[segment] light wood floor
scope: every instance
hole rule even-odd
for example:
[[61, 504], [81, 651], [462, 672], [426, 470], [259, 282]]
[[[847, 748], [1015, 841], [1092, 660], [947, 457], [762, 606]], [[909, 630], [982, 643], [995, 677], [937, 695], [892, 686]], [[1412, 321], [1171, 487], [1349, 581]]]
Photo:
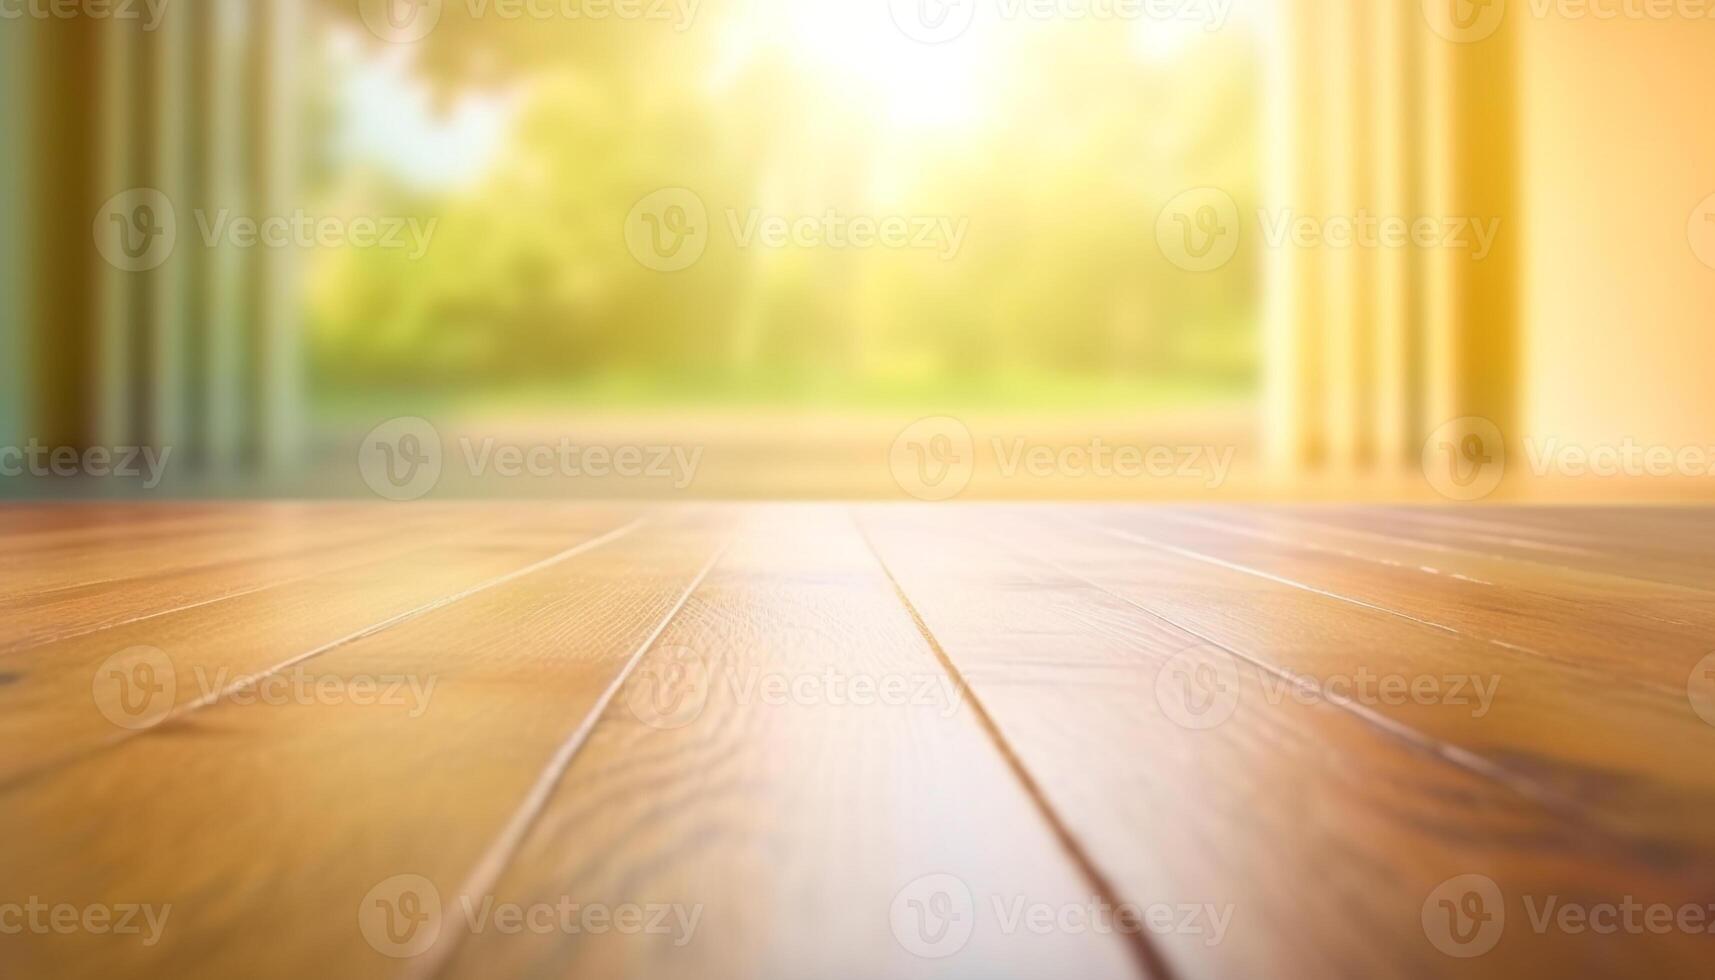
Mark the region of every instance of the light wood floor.
[[550, 977], [647, 978], [1709, 976], [1715, 948], [1715, 510], [1009, 506], [272, 504], [0, 507], [0, 977]]

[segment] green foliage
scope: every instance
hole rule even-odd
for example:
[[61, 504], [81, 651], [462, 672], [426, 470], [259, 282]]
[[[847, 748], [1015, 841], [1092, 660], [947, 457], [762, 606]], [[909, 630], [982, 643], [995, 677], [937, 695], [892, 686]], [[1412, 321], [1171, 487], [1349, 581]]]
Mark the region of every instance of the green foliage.
[[[1254, 374], [1258, 262], [1250, 241], [1232, 264], [1212, 274], [1189, 274], [1164, 261], [1155, 243], [1155, 219], [1168, 199], [1187, 187], [1218, 184], [1254, 214], [1257, 148], [1255, 55], [1246, 37], [1212, 37], [1173, 62], [1150, 62], [1099, 30], [1038, 31], [990, 63], [969, 118], [944, 125], [895, 125], [846, 79], [806, 70], [791, 50], [761, 48], [733, 70], [714, 29], [675, 35], [641, 25], [606, 25], [603, 55], [585, 60], [534, 39], [507, 63], [507, 84], [522, 85], [529, 98], [495, 167], [476, 184], [424, 200], [376, 172], [335, 174], [333, 196], [373, 211], [438, 217], [432, 249], [418, 262], [399, 251], [349, 249], [322, 254], [312, 271], [313, 348], [319, 380], [327, 389], [408, 386], [445, 391], [593, 386], [619, 376], [646, 391], [686, 382], [754, 391], [760, 399], [821, 386], [861, 401], [865, 391], [967, 389], [1006, 379], [1021, 405], [1078, 377], [1230, 390]], [[969, 221], [962, 249], [952, 259], [924, 250], [738, 247], [732, 229], [755, 208], [766, 214], [918, 215]], [[646, 268], [628, 252], [622, 228], [633, 203], [661, 187], [689, 187], [708, 205], [708, 251], [692, 268], [666, 275]], [[470, 85], [471, 74], [447, 66], [495, 60], [502, 38], [476, 33], [464, 55], [438, 49], [426, 64], [444, 86]]]

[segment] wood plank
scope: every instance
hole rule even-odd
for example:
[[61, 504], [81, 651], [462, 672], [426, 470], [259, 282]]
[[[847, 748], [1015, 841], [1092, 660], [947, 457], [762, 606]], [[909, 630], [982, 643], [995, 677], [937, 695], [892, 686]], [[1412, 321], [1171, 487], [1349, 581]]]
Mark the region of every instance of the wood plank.
[[1672, 584], [1707, 592], [1715, 589], [1715, 528], [1710, 528], [1710, 510], [1692, 507], [1611, 509], [1582, 507], [1413, 508], [1340, 508], [1318, 508], [1318, 518], [1366, 526], [1373, 530], [1518, 561], [1578, 569], [1586, 572]]
[[[504, 583], [509, 577], [636, 526], [633, 516], [589, 507], [557, 520], [545, 512], [530, 527], [488, 532], [479, 542], [460, 541], [321, 575], [217, 604], [205, 605], [16, 653], [0, 660], [7, 683], [0, 686], [0, 786], [132, 737], [142, 730], [172, 721], [175, 715], [205, 707], [210, 699], [252, 677], [339, 647], [431, 611], [452, 597]], [[145, 663], [173, 683], [160, 697], [139, 700], [137, 710], [128, 710], [120, 698], [130, 694], [125, 675]]]
[[416, 533], [448, 520], [428, 509], [391, 508], [379, 503], [343, 514], [303, 510], [277, 512], [251, 523], [181, 532], [161, 531], [136, 541], [104, 537], [21, 550], [0, 559], [0, 587], [9, 601], [225, 564], [309, 555], [316, 551], [360, 539], [377, 540]]
[[[265, 531], [255, 535], [262, 541], [278, 538], [290, 544], [272, 553], [260, 546], [252, 556], [160, 570], [156, 573], [113, 578], [37, 591], [26, 590], [0, 599], [0, 656], [35, 646], [222, 601], [428, 548], [433, 544], [476, 537], [520, 522], [495, 511], [464, 508], [457, 511], [419, 510], [411, 521], [375, 520], [382, 514], [371, 512], [361, 520], [328, 516], [313, 523], [326, 537], [305, 543], [296, 532]], [[193, 547], [172, 550], [196, 553]]]
[[[412, 976], [567, 976], [660, 978], [749, 977], [1117, 977], [1137, 974], [1125, 936], [1003, 930], [993, 903], [1021, 900], [1057, 909], [1089, 904], [1093, 892], [953, 684], [842, 509], [772, 507], [753, 513], [737, 543], [662, 636], [555, 785], [516, 851], [499, 857], [496, 877], [467, 882], [459, 892], [527, 907], [561, 901], [701, 909], [701, 927], [687, 942], [683, 934], [505, 934], [467, 929], [446, 888], [449, 923]], [[953, 934], [926, 943], [899, 899], [928, 875], [953, 875], [974, 919], [968, 944]], [[661, 715], [648, 705], [662, 689], [686, 696], [686, 711]]]
[[[1257, 672], [1238, 670], [1231, 655], [1105, 591], [1055, 569], [1046, 556], [1108, 576], [1125, 576], [1136, 556], [1107, 542], [1068, 553], [1044, 551], [1068, 535], [1058, 527], [1030, 533], [1027, 512], [872, 509], [863, 518], [879, 553], [1056, 811], [1125, 896], [1236, 908], [1229, 935], [1213, 946], [1194, 933], [1164, 936], [1163, 951], [1180, 976], [1512, 976], [1528, 969], [1597, 974], [1628, 970], [1692, 977], [1701, 971], [1708, 945], [1703, 936], [1608, 936], [1531, 928], [1524, 900], [1620, 901], [1627, 895], [1674, 904], [1707, 903], [1711, 866], [1643, 852], [1549, 808], [1507, 782], [1459, 766], [1430, 744], [1324, 700], [1272, 699]], [[1432, 944], [1437, 898], [1458, 891], [1465, 874], [1482, 874], [1499, 885], [1507, 916], [1497, 944], [1480, 959], [1454, 959]], [[1190, 694], [1215, 693], [1232, 712], [1199, 715]], [[1185, 676], [1216, 680], [1206, 691], [1185, 687]], [[995, 541], [1028, 541], [1025, 554]]]
[[1119, 530], [1134, 543], [1170, 550], [1175, 554], [1299, 587], [1348, 604], [1384, 611], [1425, 628], [1466, 636], [1499, 649], [1528, 653], [1550, 661], [1597, 670], [1618, 682], [1652, 686], [1669, 695], [1682, 694], [1693, 666], [1707, 653], [1708, 632], [1688, 624], [1639, 615], [1633, 603], [1605, 608], [1555, 593], [1566, 586], [1563, 575], [1536, 579], [1537, 588], [1504, 589], [1486, 580], [1477, 581], [1371, 560], [1285, 535], [1164, 512], [1116, 509], [1103, 516], [1103, 525]]
[[[1070, 562], [1088, 581], [1259, 667], [1274, 670], [1275, 697], [1285, 696], [1280, 678], [1290, 678], [1331, 692], [1330, 701], [1354, 694], [1354, 709], [1421, 739], [1479, 771], [1491, 772], [1553, 808], [1576, 815], [1652, 853], [1694, 861], [1715, 850], [1715, 831], [1702, 816], [1715, 804], [1715, 777], [1702, 762], [1715, 752], [1715, 730], [1693, 711], [1684, 688], [1666, 693], [1647, 686], [1617, 683], [1602, 673], [1491, 645], [1276, 581], [1137, 543], [1118, 549], [1095, 529], [1069, 520], [1026, 534], [1014, 534], [1009, 544], [1077, 556]], [[1384, 676], [1396, 685], [1422, 684], [1426, 694], [1382, 696], [1378, 685]]]
[[1681, 561], [1641, 557], [1642, 551], [1589, 535], [1552, 539], [1537, 536], [1517, 525], [1483, 523], [1484, 532], [1435, 522], [1460, 519], [1460, 512], [1340, 507], [1265, 507], [1248, 511], [1259, 520], [1288, 521], [1337, 540], [1361, 540], [1367, 548], [1382, 545], [1432, 553], [1447, 560], [1490, 569], [1503, 576], [1553, 576], [1607, 591], [1661, 601], [1671, 597], [1704, 604], [1715, 603], [1715, 575]]
[[1647, 629], [1663, 623], [1690, 631], [1715, 628], [1715, 591], [1627, 572], [1634, 567], [1626, 558], [1611, 558], [1593, 550], [1579, 549], [1590, 561], [1563, 564], [1540, 552], [1530, 556], [1499, 554], [1475, 543], [1451, 544], [1415, 537], [1380, 518], [1364, 519], [1365, 510], [1341, 508], [1318, 516], [1271, 508], [1197, 508], [1158, 512], [1170, 519], [1285, 542], [1294, 546], [1393, 569], [1528, 592], [1551, 601], [1576, 604], [1569, 612], [1600, 615], [1607, 621]]
[[[361, 936], [357, 914], [370, 887], [405, 867], [447, 883], [473, 868], [561, 744], [575, 731], [624, 667], [680, 603], [727, 535], [728, 519], [720, 513], [663, 514], [627, 536], [318, 656], [305, 667], [316, 678], [331, 678], [333, 694], [222, 700], [87, 757], [0, 791], [0, 878], [10, 891], [78, 903], [145, 902], [172, 906], [170, 922], [156, 945], [144, 946], [134, 937], [89, 934], [8, 936], [8, 966], [26, 975], [105, 977], [114, 975], [371, 977], [392, 967]], [[412, 704], [353, 703], [363, 680], [393, 676], [436, 685], [425, 700]]]
[[258, 511], [293, 506], [285, 504], [236, 505], [231, 503], [196, 504], [179, 502], [148, 503], [78, 502], [6, 503], [0, 510], [0, 534], [6, 537], [9, 553], [13, 547], [31, 545], [45, 539], [69, 535], [91, 540], [123, 530], [127, 533], [146, 533], [157, 526], [197, 522], [229, 522]]

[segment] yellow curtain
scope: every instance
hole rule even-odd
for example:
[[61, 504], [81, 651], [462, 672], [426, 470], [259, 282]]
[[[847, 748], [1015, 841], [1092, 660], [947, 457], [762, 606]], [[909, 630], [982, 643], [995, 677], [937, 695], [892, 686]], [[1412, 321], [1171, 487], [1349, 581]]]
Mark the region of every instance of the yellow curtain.
[[1341, 474], [1396, 470], [1415, 464], [1425, 440], [1440, 424], [1462, 416], [1481, 416], [1512, 433], [1519, 387], [1519, 241], [1516, 42], [1511, 24], [1477, 40], [1455, 40], [1436, 30], [1421, 0], [1279, 0], [1269, 62], [1265, 192], [1270, 210], [1316, 217], [1347, 216], [1499, 220], [1499, 234], [1488, 255], [1452, 248], [1269, 248], [1265, 328], [1265, 440], [1274, 463], [1291, 472], [1323, 470]]

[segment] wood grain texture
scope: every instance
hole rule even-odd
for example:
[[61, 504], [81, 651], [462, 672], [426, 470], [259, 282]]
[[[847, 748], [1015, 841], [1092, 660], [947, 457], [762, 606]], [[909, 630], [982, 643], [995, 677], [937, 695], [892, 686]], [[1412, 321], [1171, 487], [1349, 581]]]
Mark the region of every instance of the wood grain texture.
[[434, 526], [436, 515], [367, 505], [340, 505], [329, 514], [302, 506], [246, 508], [236, 515], [192, 522], [189, 526], [157, 525], [135, 534], [124, 530], [107, 531], [94, 536], [79, 531], [21, 543], [0, 556], [0, 592], [10, 604], [94, 587], [133, 585], [184, 570], [254, 563], [274, 558], [308, 555], [329, 546], [356, 540], [374, 542]]
[[[332, 568], [322, 575], [0, 656], [0, 668], [10, 680], [0, 691], [0, 786], [126, 739], [194, 710], [260, 675], [300, 670], [303, 662], [428, 613], [473, 590], [492, 588], [508, 577], [630, 525], [629, 513], [591, 508], [558, 517], [544, 512], [527, 526], [497, 524], [462, 541], [420, 548], [397, 557], [349, 568]], [[128, 688], [139, 665], [154, 671], [158, 692], [146, 698]]]
[[131, 541], [132, 554], [139, 554], [146, 570], [151, 559], [156, 567], [137, 574], [135, 560], [103, 566], [99, 552], [78, 564], [98, 566], [82, 574], [95, 576], [77, 583], [8, 594], [0, 600], [0, 654], [86, 634], [256, 592], [423, 549], [435, 543], [479, 537], [486, 529], [502, 527], [502, 515], [468, 515], [453, 509], [412, 515], [408, 520], [380, 512], [349, 521], [334, 517], [288, 520], [242, 531], [236, 548], [212, 551], [196, 533], [172, 532], [150, 537], [147, 544]]
[[[522, 906], [572, 900], [701, 909], [696, 934], [503, 935], [492, 930], [461, 936], [446, 976], [631, 976], [692, 980], [707, 977], [1126, 977], [1138, 970], [1124, 936], [1005, 930], [995, 905], [1087, 906], [1095, 892], [1080, 874], [907, 613], [847, 515], [836, 509], [774, 507], [753, 513], [730, 551], [659, 640], [557, 786], [508, 870], [483, 894]], [[924, 947], [947, 958], [919, 958], [896, 938], [894, 927], [917, 929], [909, 901], [928, 875], [950, 877], [976, 928], [965, 944], [952, 934]], [[675, 687], [683, 709], [661, 714], [647, 700]]]
[[[985, 515], [959, 523], [945, 515], [879, 513], [865, 518], [884, 558], [1056, 808], [1127, 896], [1234, 909], [1231, 930], [1221, 943], [1207, 945], [1204, 932], [1178, 931], [1159, 937], [1177, 975], [1510, 976], [1529, 968], [1601, 974], [1632, 966], [1691, 976], [1708, 946], [1704, 935], [1628, 936], [1532, 932], [1524, 903], [1554, 895], [1617, 902], [1646, 895], [1674, 907], [1707, 903], [1712, 865], [1683, 853], [1662, 855], [1592, 828], [1574, 815], [1546, 805], [1502, 774], [1461, 765], [1431, 739], [1322, 699], [1279, 695], [1278, 678], [1065, 568], [1083, 563], [1105, 578], [1131, 575], [1137, 554], [1106, 542], [1079, 549], [1063, 527], [1042, 535], [1028, 516]], [[1423, 911], [1444, 881], [1478, 873], [1498, 883], [1514, 924], [1479, 962], [1449, 958], [1429, 941]], [[1212, 608], [1230, 611], [1248, 595], [1204, 594]], [[1205, 674], [1210, 702], [1201, 713], [1190, 704]], [[1173, 589], [1172, 582], [1133, 578], [1143, 592]], [[945, 547], [917, 547], [930, 534]]]
[[[615, 675], [673, 607], [728, 533], [717, 516], [666, 512], [621, 538], [330, 651], [304, 665], [313, 678], [333, 678], [335, 695], [229, 697], [6, 790], [0, 810], [0, 882], [28, 883], [29, 895], [79, 896], [81, 902], [171, 904], [174, 925], [154, 947], [89, 934], [8, 936], [10, 963], [30, 976], [372, 976], [393, 964], [364, 943], [357, 914], [369, 889], [406, 869], [452, 883], [472, 868], [567, 733], [576, 729]], [[424, 696], [395, 703], [356, 703], [357, 682], [365, 678], [414, 680]]]
[[1449, 555], [1421, 556], [1441, 564], [1411, 563], [1382, 554], [1361, 554], [1296, 531], [1280, 531], [1194, 515], [1117, 513], [1106, 520], [1123, 534], [1121, 541], [1314, 591], [1342, 605], [1374, 609], [1427, 629], [1465, 637], [1493, 647], [1596, 670], [1616, 681], [1656, 686], [1664, 692], [1681, 693], [1692, 666], [1707, 652], [1708, 632], [1692, 624], [1645, 615], [1645, 598], [1614, 606], [1595, 602], [1587, 587], [1551, 571], [1531, 577], [1528, 585], [1505, 588], [1489, 578], [1461, 575]]
[[[1251, 541], [1220, 530], [1241, 517], [1230, 515], [1185, 525], [1173, 515], [1107, 515], [1094, 525], [1069, 518], [1023, 536], [1023, 540], [1057, 553], [1082, 576], [1195, 635], [1296, 682], [1313, 684], [1336, 695], [1369, 693], [1360, 709], [1422, 737], [1448, 753], [1507, 780], [1545, 803], [1598, 824], [1662, 856], [1695, 855], [1715, 847], [1715, 832], [1704, 817], [1715, 805], [1715, 775], [1701, 762], [1715, 754], [1715, 730], [1692, 710], [1686, 687], [1698, 658], [1696, 648], [1682, 643], [1679, 656], [1655, 646], [1635, 655], [1676, 659], [1677, 690], [1574, 658], [1604, 638], [1621, 650], [1634, 644], [1626, 632], [1592, 630], [1572, 605], [1538, 621], [1553, 634], [1535, 650], [1492, 639], [1513, 635], [1504, 616], [1491, 617], [1494, 635], [1451, 629], [1376, 604], [1334, 597], [1355, 573], [1348, 569], [1339, 581], [1318, 577], [1319, 563], [1309, 560], [1281, 575], [1233, 547]], [[1469, 616], [1497, 608], [1519, 616], [1551, 599], [1539, 574], [1533, 588], [1453, 580], [1445, 559], [1441, 571], [1381, 567], [1420, 579], [1417, 594], [1458, 593]], [[1381, 696], [1381, 678], [1423, 688]], [[1306, 556], [1323, 558], [1327, 538], [1307, 538]]]
[[1707, 509], [1683, 507], [1641, 508], [1537, 508], [1515, 507], [1448, 510], [1425, 508], [1331, 508], [1314, 508], [1314, 517], [1334, 523], [1352, 524], [1386, 532], [1389, 536], [1434, 542], [1460, 551], [1490, 554], [1501, 559], [1585, 571], [1616, 582], [1675, 584], [1707, 594], [1715, 585], [1715, 522]]
[[[449, 504], [275, 504], [0, 506], [0, 977], [799, 978], [1187, 977], [1706, 976], [1715, 940], [1715, 548], [1715, 510], [1530, 508]], [[12, 929], [31, 902], [85, 908], [172, 907], [156, 941], [79, 926]]]

